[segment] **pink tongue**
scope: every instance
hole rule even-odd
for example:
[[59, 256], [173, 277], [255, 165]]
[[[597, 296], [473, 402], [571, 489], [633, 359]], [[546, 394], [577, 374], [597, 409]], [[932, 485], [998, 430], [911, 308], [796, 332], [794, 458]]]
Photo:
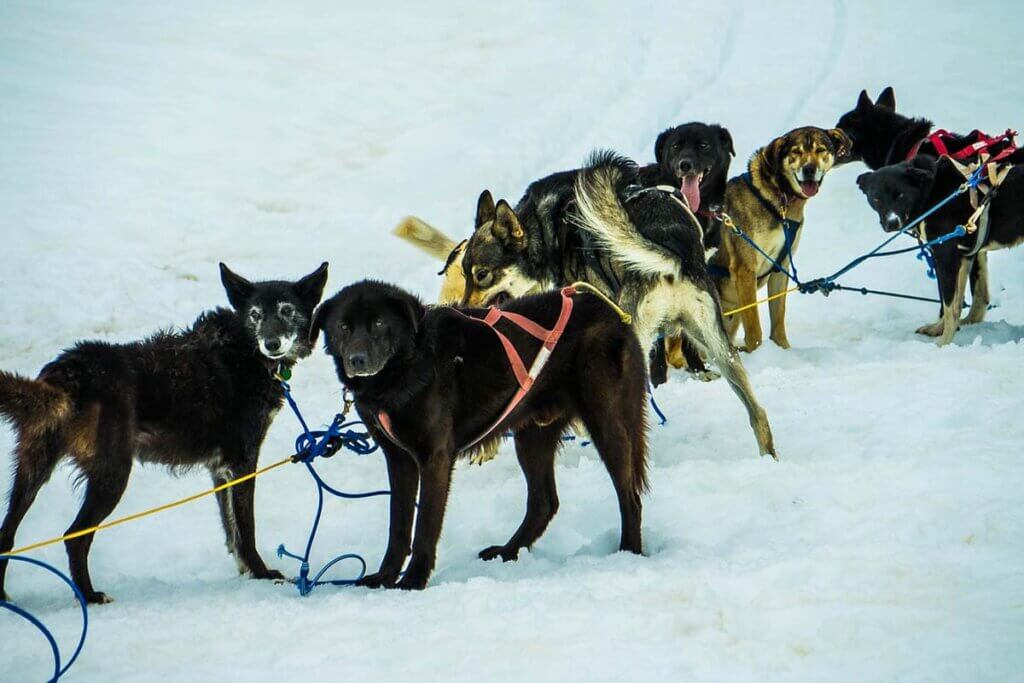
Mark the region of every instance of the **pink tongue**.
[[812, 181], [805, 181], [800, 183], [801, 190], [805, 196], [810, 197], [814, 196], [818, 193], [819, 189], [819, 183]]
[[698, 211], [700, 206], [699, 181], [696, 175], [683, 176], [680, 189], [683, 194], [686, 198], [689, 205], [690, 210], [694, 212]]

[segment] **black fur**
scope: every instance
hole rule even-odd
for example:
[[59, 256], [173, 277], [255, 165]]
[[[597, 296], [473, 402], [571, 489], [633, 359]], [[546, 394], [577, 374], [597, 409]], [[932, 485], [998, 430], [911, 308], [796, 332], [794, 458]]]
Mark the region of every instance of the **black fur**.
[[[911, 161], [889, 165], [857, 177], [858, 185], [879, 217], [882, 228], [888, 232], [898, 230], [954, 192], [964, 179], [959, 170], [946, 158], [937, 159], [922, 154]], [[945, 242], [933, 248], [938, 283], [944, 311], [963, 293], [957, 291], [958, 273], [965, 259], [970, 259], [972, 292], [979, 297], [977, 286], [979, 278], [987, 278], [986, 272], [979, 273], [974, 258], [965, 254], [977, 246], [982, 252], [1015, 245], [1024, 240], [1024, 166], [1011, 169], [991, 202], [989, 213], [989, 232], [983, 244], [975, 245], [976, 237], [970, 236]], [[927, 238], [932, 239], [950, 232], [967, 221], [973, 211], [969, 197], [964, 193], [927, 218]], [[1017, 152], [1006, 161], [1010, 163], [1024, 161], [1024, 152]], [[987, 298], [987, 284], [983, 283], [985, 293], [981, 294]]]
[[[434, 565], [453, 466], [460, 450], [492, 425], [509, 403], [518, 386], [503, 349], [492, 330], [452, 308], [425, 309], [414, 296], [390, 284], [366, 281], [349, 286], [322, 304], [316, 316], [315, 328], [325, 330], [325, 350], [334, 358], [339, 380], [354, 393], [357, 410], [385, 454], [392, 489], [389, 543], [379, 571], [362, 579], [361, 585], [419, 589], [425, 587]], [[574, 296], [574, 308], [565, 332], [526, 398], [482, 443], [495, 440], [508, 429], [514, 432], [518, 458], [528, 483], [527, 513], [521, 525], [506, 544], [484, 549], [481, 558], [512, 560], [541, 535], [559, 507], [553, 469], [555, 454], [571, 419], [582, 419], [613, 479], [622, 518], [621, 549], [641, 553], [641, 494], [646, 487], [645, 373], [642, 353], [633, 333], [599, 298], [584, 294]], [[510, 301], [505, 307], [550, 328], [561, 310], [561, 294], [554, 292]], [[509, 323], [498, 323], [529, 367], [540, 343]], [[382, 411], [390, 418], [394, 442], [382, 427]], [[412, 557], [401, 581], [398, 576], [411, 547]], [[411, 533], [418, 489], [415, 537]], [[469, 314], [483, 316], [484, 310], [466, 310]]]
[[[289, 367], [310, 353], [309, 324], [327, 279], [327, 263], [298, 282], [250, 282], [221, 265], [222, 281], [234, 310], [219, 308], [202, 314], [188, 331], [164, 332], [134, 343], [80, 342], [44, 367], [36, 380], [0, 372], [0, 413], [14, 424], [18, 436], [14, 481], [8, 510], [0, 530], [0, 553], [11, 550], [19, 524], [58, 462], [68, 455], [75, 461], [86, 484], [84, 502], [68, 533], [98, 525], [112, 512], [124, 492], [134, 459], [163, 464], [176, 469], [200, 466], [208, 468], [216, 485], [254, 471], [265, 434], [284, 397], [272, 371], [280, 365]], [[228, 547], [242, 569], [257, 578], [283, 578], [279, 572], [268, 569], [256, 549], [253, 503], [255, 482], [251, 480], [217, 495]], [[71, 575], [90, 603], [107, 602], [107, 596], [94, 589], [87, 566], [92, 533], [66, 542]], [[0, 595], [7, 564], [0, 562]]]
[[654, 147], [656, 163], [641, 167], [639, 174], [640, 181], [644, 186], [667, 185], [678, 187], [682, 176], [696, 172], [704, 172], [700, 185], [700, 216], [703, 227], [708, 228], [708, 212], [722, 206], [731, 160], [735, 155], [733, 140], [729, 131], [720, 125], [692, 122], [665, 130], [657, 138]]

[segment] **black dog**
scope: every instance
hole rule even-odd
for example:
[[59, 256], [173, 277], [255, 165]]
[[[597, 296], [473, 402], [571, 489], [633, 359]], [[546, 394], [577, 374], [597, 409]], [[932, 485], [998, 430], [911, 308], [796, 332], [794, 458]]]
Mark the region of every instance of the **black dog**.
[[[1014, 166], [996, 190], [986, 214], [982, 214], [979, 222], [987, 222], [987, 230], [936, 245], [932, 249], [942, 305], [941, 317], [937, 323], [919, 328], [918, 333], [940, 337], [939, 345], [950, 343], [959, 326], [966, 282], [970, 272], [972, 295], [971, 309], [963, 324], [982, 322], [989, 302], [986, 267], [976, 268], [977, 263], [985, 264], [986, 252], [1018, 245], [1024, 240], [1024, 168]], [[937, 159], [927, 155], [919, 155], [911, 161], [890, 165], [858, 177], [857, 182], [878, 215], [883, 229], [889, 232], [900, 230], [912, 220], [950, 195], [964, 182], [964, 177], [948, 158]], [[963, 194], [934, 213], [919, 228], [923, 240], [930, 240], [949, 233], [967, 221], [974, 210], [968, 196]], [[1024, 153], [1018, 152], [1007, 159], [1008, 163], [1024, 161]]]
[[[0, 371], [0, 412], [17, 430], [15, 474], [9, 507], [0, 530], [0, 553], [11, 550], [18, 526], [57, 463], [66, 455], [73, 459], [86, 483], [84, 502], [68, 533], [98, 525], [112, 512], [125, 490], [134, 458], [179, 469], [202, 465], [210, 470], [215, 485], [254, 471], [265, 434], [284, 397], [274, 371], [310, 354], [309, 325], [327, 279], [326, 264], [297, 282], [250, 282], [221, 265], [221, 279], [234, 310], [219, 308], [205, 313], [184, 333], [161, 332], [143, 341], [125, 344], [81, 342], [45, 366], [35, 380]], [[250, 480], [217, 495], [228, 547], [242, 571], [263, 579], [283, 579], [279, 572], [268, 569], [255, 548], [254, 481]], [[65, 542], [72, 577], [90, 603], [110, 602], [107, 595], [94, 589], [87, 566], [92, 533]], [[0, 560], [0, 597], [7, 563]]]
[[[527, 514], [507, 544], [482, 550], [481, 558], [512, 560], [542, 534], [559, 507], [554, 475], [554, 457], [571, 419], [582, 419], [613, 481], [621, 514], [621, 549], [641, 553], [641, 495], [646, 485], [645, 363], [635, 335], [600, 298], [574, 294], [567, 326], [531, 389], [506, 418], [495, 424], [520, 387], [494, 329], [466, 316], [483, 317], [485, 310], [443, 308], [427, 309], [412, 295], [389, 284], [366, 281], [349, 286], [324, 303], [315, 316], [312, 335], [324, 329], [326, 350], [334, 359], [339, 380], [354, 393], [356, 409], [385, 454], [392, 492], [389, 544], [378, 572], [361, 579], [362, 586], [424, 589], [433, 569], [454, 463], [459, 455], [513, 430], [517, 454], [528, 484]], [[566, 303], [558, 291], [509, 301], [502, 310], [522, 315], [552, 330]], [[508, 321], [496, 323], [528, 366], [541, 343]], [[403, 577], [398, 578], [411, 544], [412, 556]], [[415, 540], [411, 537], [414, 513], [416, 518]]]
[[[642, 167], [639, 171], [640, 182], [645, 186], [667, 185], [678, 187], [700, 222], [705, 235], [704, 243], [706, 251], [720, 247], [720, 226], [713, 218], [713, 213], [722, 207], [732, 157], [736, 156], [730, 131], [720, 125], [692, 122], [665, 130], [656, 139], [654, 147], [656, 163]], [[658, 386], [667, 381], [667, 351], [664, 345], [658, 344], [651, 351], [650, 375], [653, 385]], [[683, 335], [679, 340], [678, 346], [690, 371], [705, 377], [708, 371], [699, 353]], [[673, 364], [679, 367], [682, 363], [678, 356], [676, 341], [668, 341], [672, 348]]]
[[[837, 162], [863, 161], [869, 168], [876, 170], [887, 165], [900, 163], [920, 154], [938, 158], [939, 154], [930, 140], [926, 139], [933, 127], [933, 122], [924, 118], [911, 118], [897, 113], [895, 95], [892, 87], [886, 87], [873, 103], [866, 91], [862, 90], [855, 107], [840, 117], [836, 125], [850, 137], [853, 143], [851, 153]], [[945, 144], [951, 152], [960, 150], [971, 140], [971, 136], [952, 134]], [[1005, 148], [1005, 141], [987, 150], [989, 154], [995, 154]]]

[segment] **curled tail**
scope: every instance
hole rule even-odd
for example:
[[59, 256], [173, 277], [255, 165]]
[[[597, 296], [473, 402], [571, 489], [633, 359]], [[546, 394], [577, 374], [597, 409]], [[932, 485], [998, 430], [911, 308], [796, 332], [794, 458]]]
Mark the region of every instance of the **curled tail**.
[[22, 435], [35, 435], [59, 426], [66, 421], [71, 412], [72, 405], [71, 397], [65, 391], [44, 381], [31, 379], [12, 373], [0, 370], [0, 416], [7, 418]]
[[679, 270], [679, 259], [668, 250], [653, 242], [640, 233], [628, 215], [622, 199], [627, 187], [637, 182], [637, 168], [633, 162], [612, 152], [596, 152], [585, 167], [578, 172], [575, 182], [575, 198], [579, 215], [577, 222], [578, 227], [593, 237], [600, 246], [608, 251], [612, 259], [627, 268], [649, 276], [676, 275]]

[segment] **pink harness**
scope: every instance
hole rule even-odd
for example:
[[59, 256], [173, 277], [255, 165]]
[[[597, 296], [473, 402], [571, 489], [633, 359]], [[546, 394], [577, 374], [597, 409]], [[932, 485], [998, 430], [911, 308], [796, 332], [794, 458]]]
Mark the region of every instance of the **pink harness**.
[[[508, 360], [519, 387], [509, 403], [497, 419], [481, 434], [467, 444], [459, 448], [458, 452], [464, 451], [476, 445], [499, 426], [525, 398], [557, 345], [569, 321], [573, 308], [573, 295], [577, 293], [575, 287], [569, 286], [561, 289], [562, 304], [560, 313], [554, 327], [549, 330], [522, 315], [493, 307], [489, 308], [485, 317], [481, 319], [458, 312], [471, 320], [485, 324], [494, 332], [504, 349]], [[528, 370], [512, 343], [507, 336], [497, 329], [496, 325], [502, 319], [506, 319], [527, 333], [541, 341], [542, 345]], [[405, 448], [394, 435], [391, 418], [382, 410], [376, 415], [381, 428], [394, 443]]]

